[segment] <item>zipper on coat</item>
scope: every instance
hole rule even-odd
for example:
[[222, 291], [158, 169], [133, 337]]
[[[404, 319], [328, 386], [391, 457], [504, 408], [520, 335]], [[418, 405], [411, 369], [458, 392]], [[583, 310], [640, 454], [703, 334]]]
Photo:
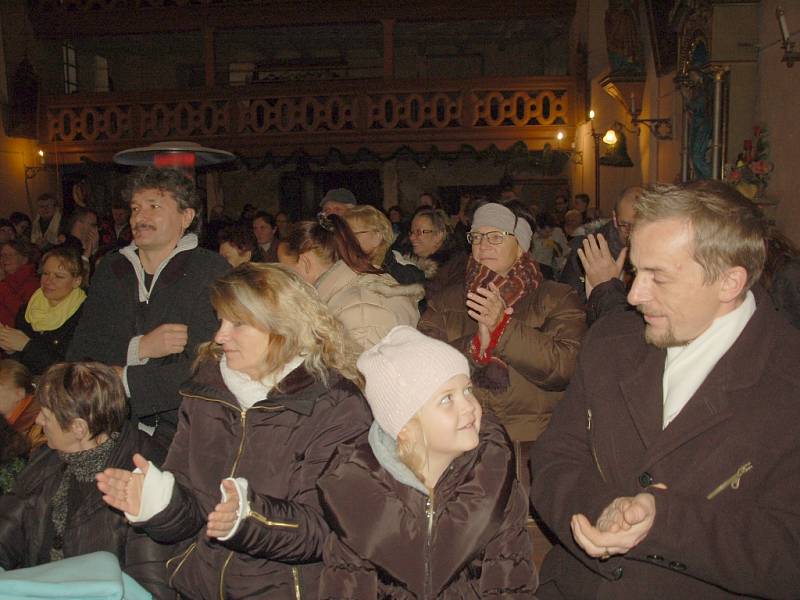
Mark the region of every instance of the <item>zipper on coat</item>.
[[[246, 437], [246, 418], [248, 409], [244, 410], [230, 403], [225, 401], [204, 396], [189, 394], [182, 394], [183, 397], [200, 399], [216, 403], [222, 404], [240, 413], [241, 434], [241, 438], [238, 450], [229, 477], [234, 477], [243, 451]], [[219, 594], [220, 600], [224, 600], [224, 577], [226, 569], [235, 552], [231, 551], [224, 563], [220, 572], [219, 585]], [[271, 407], [253, 407], [251, 408], [270, 412], [285, 409], [283, 405]], [[288, 527], [292, 524], [284, 524]], [[275, 525], [280, 526], [276, 521]]]
[[166, 561], [165, 566], [168, 569], [171, 562], [179, 559], [180, 562], [170, 576], [168, 582], [169, 587], [172, 587], [174, 577], [175, 577], [197, 545], [197, 542], [193, 542], [184, 552], [175, 556], [171, 558]]
[[269, 519], [257, 512], [251, 510], [246, 517], [251, 518], [268, 527], [284, 528], [295, 529], [299, 528], [299, 524], [295, 523], [284, 522], [278, 521], [274, 521]]
[[734, 474], [723, 482], [707, 495], [707, 499], [711, 500], [728, 488], [735, 490], [739, 488], [740, 482], [743, 476], [753, 468], [752, 463], [748, 461], [748, 462], [740, 466]]
[[[234, 477], [243, 451], [246, 435], [246, 426], [247, 410], [241, 410], [240, 412], [241, 438], [240, 443], [229, 477]], [[231, 551], [224, 563], [220, 572], [219, 585], [219, 594], [220, 600], [225, 600], [224, 589], [224, 578], [226, 569], [234, 554], [234, 551]]]
[[302, 600], [302, 590], [300, 574], [299, 569], [296, 565], [291, 568], [292, 571], [295, 600]]
[[225, 600], [224, 587], [224, 577], [225, 571], [232, 558], [236, 551], [230, 551], [230, 552], [224, 562], [220, 573], [219, 586], [219, 600]]
[[592, 427], [592, 413], [591, 409], [587, 409], [587, 431], [589, 435], [589, 441], [591, 448], [591, 452], [596, 466], [600, 475], [604, 482], [606, 482], [605, 476], [599, 461], [594, 442], [594, 438], [591, 433]]
[[431, 542], [433, 523], [435, 512], [433, 504], [432, 491], [426, 498], [425, 504], [426, 524], [426, 538], [425, 561], [425, 582], [424, 597], [426, 600], [432, 597], [432, 580], [431, 557]]

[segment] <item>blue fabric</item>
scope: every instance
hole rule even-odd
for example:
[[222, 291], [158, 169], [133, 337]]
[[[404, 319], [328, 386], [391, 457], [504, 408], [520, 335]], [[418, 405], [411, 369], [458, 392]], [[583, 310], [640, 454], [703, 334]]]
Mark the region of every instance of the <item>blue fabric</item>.
[[133, 579], [121, 571], [117, 558], [113, 554], [106, 552], [96, 552], [29, 568], [6, 571], [0, 570], [0, 600], [42, 600], [56, 598], [90, 600], [152, 600], [152, 596]]

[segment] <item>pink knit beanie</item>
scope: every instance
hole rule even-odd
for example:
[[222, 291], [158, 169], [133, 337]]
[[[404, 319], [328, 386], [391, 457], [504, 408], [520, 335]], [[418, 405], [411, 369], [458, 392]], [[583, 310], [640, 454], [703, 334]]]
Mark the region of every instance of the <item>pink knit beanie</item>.
[[403, 427], [433, 395], [435, 391], [451, 378], [460, 374], [469, 375], [469, 364], [465, 356], [448, 344], [427, 336], [408, 326], [396, 326], [377, 344], [360, 355], [356, 365], [366, 379], [365, 394], [375, 419], [383, 430], [395, 439]]

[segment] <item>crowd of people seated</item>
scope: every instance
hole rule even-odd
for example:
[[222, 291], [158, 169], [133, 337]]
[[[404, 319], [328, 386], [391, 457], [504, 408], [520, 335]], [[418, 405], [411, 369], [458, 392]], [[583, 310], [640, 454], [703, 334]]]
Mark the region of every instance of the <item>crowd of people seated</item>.
[[40, 566], [104, 551], [116, 557], [123, 572], [156, 599], [670, 598], [797, 597], [800, 589], [798, 491], [791, 474], [800, 471], [796, 362], [800, 358], [798, 254], [788, 239], [768, 229], [757, 207], [719, 182], [628, 188], [617, 198], [609, 219], [600, 219], [585, 196], [558, 195], [549, 207], [527, 204], [510, 194], [495, 198], [461, 197], [456, 215], [448, 215], [435, 193], [422, 193], [409, 217], [397, 206], [383, 212], [341, 187], [325, 193], [314, 218], [295, 222], [249, 203], [236, 221], [217, 208], [205, 221], [194, 183], [175, 169], [137, 170], [107, 217], [83, 205], [65, 215], [52, 195], [41, 196], [33, 220], [16, 213], [0, 221], [0, 593], [3, 569], [35, 580]]

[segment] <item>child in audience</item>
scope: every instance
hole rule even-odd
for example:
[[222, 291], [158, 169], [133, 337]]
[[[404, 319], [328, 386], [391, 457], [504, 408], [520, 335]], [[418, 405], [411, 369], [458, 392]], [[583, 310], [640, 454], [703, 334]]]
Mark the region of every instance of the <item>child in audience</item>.
[[428, 337], [407, 326], [397, 326], [375, 346], [361, 355], [357, 364], [366, 381], [365, 393], [375, 419], [369, 432], [319, 481], [324, 509], [332, 531], [323, 550], [324, 569], [321, 581], [320, 598], [475, 598], [480, 597], [531, 598], [536, 586], [531, 541], [525, 527], [528, 510], [527, 496], [516, 479], [512, 446], [502, 426], [491, 416], [482, 414], [481, 406], [472, 394], [467, 359], [451, 346]]

